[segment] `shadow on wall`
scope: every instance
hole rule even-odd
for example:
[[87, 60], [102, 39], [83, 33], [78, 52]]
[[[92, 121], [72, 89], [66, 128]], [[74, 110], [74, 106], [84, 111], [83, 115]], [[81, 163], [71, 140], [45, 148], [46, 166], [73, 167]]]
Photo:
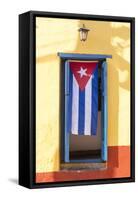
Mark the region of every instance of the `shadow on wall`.
[[[85, 42], [80, 42], [76, 43], [78, 44], [76, 48], [75, 53], [84, 53], [87, 49], [87, 53], [94, 54], [110, 54], [114, 57], [110, 60], [111, 59], [107, 60], [108, 64], [108, 75], [109, 73], [108, 80], [108, 93], [108, 103], [109, 101], [108, 108], [108, 131], [109, 129], [108, 135], [109, 133], [108, 138], [109, 140], [113, 140], [115, 144], [118, 144], [118, 134], [119, 126], [118, 128], [119, 118], [119, 87], [129, 91], [130, 89], [130, 76], [129, 78], [130, 70], [130, 65], [129, 60], [130, 52], [129, 45], [130, 34], [129, 27], [125, 26], [123, 22], [123, 24], [119, 23], [118, 26], [113, 26], [116, 25], [110, 22], [104, 22], [99, 25], [101, 26], [97, 26], [97, 22], [85, 21], [80, 21], [80, 25], [81, 27], [84, 22], [86, 27], [90, 29], [87, 41]], [[115, 158], [116, 162], [114, 162], [115, 167], [119, 166], [118, 159], [118, 153], [116, 150], [116, 156], [115, 154], [116, 160]]]
[[[124, 22], [121, 26], [121, 22], [118, 26], [114, 26], [112, 22], [102, 22], [104, 23], [99, 25], [101, 26], [97, 26], [97, 22], [85, 21], [80, 21], [80, 25], [81, 27], [84, 22], [86, 24], [84, 25], [90, 29], [87, 41], [83, 42], [78, 41], [77, 46], [75, 52], [78, 53], [85, 53], [86, 50], [88, 52], [86, 53], [95, 54], [109, 54], [113, 55], [111, 62], [109, 60], [109, 70], [113, 68], [118, 72], [116, 73], [120, 73], [120, 76], [125, 76], [121, 82], [118, 78], [117, 78], [115, 83], [112, 84], [118, 84], [116, 85], [128, 90], [130, 89], [130, 81], [129, 72], [130, 74], [129, 60], [130, 52], [129, 47], [130, 43], [129, 42], [130, 38], [130, 34], [129, 27], [125, 26], [124, 27]], [[128, 51], [128, 52], [125, 51], [129, 50]]]

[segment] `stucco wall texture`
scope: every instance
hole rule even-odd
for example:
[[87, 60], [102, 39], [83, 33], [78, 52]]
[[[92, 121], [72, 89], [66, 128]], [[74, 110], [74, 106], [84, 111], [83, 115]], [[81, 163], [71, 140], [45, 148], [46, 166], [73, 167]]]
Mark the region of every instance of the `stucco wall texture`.
[[[59, 171], [60, 167], [60, 145], [59, 116], [59, 101], [60, 79], [60, 75], [59, 71], [60, 67], [60, 60], [57, 54], [58, 52], [71, 53], [106, 54], [111, 54], [113, 58], [108, 60], [108, 74], [107, 78], [108, 84], [108, 146], [130, 146], [130, 23], [98, 21], [84, 20], [62, 19], [37, 17], [36, 20], [36, 173]], [[78, 29], [82, 26], [83, 22], [90, 30], [87, 41], [83, 42], [80, 41]]]

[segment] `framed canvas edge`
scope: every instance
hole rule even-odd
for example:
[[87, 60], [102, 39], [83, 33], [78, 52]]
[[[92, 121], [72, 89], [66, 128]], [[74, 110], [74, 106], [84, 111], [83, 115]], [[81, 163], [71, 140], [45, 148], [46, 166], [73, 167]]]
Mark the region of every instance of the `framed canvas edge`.
[[[133, 17], [110, 16], [81, 14], [67, 13], [44, 12], [39, 11], [30, 11], [19, 15], [19, 17], [25, 15], [23, 14], [28, 14], [29, 16], [28, 20], [31, 22], [29, 27], [30, 31], [29, 38], [29, 60], [27, 61], [29, 66], [29, 99], [28, 103], [29, 111], [29, 130], [28, 141], [27, 145], [29, 146], [29, 159], [28, 163], [29, 169], [29, 183], [27, 180], [27, 184], [20, 183], [20, 174], [19, 177], [19, 184], [26, 187], [31, 188], [41, 188], [71, 186], [91, 185], [100, 184], [125, 183], [128, 182], [135, 182], [135, 18]], [[49, 183], [36, 183], [35, 180], [36, 167], [35, 165], [36, 147], [35, 138], [36, 140], [35, 131], [35, 90], [36, 86], [35, 79], [36, 75], [35, 66], [35, 57], [36, 53], [34, 49], [35, 49], [35, 17], [47, 17], [60, 18], [79, 19], [107, 21], [111, 21], [128, 22], [131, 24], [131, 113], [130, 119], [131, 121], [131, 173], [130, 177], [121, 178], [101, 179], [94, 180], [72, 181], [57, 182]], [[21, 136], [19, 132], [19, 141]], [[24, 48], [26, 48], [26, 44], [24, 44]], [[21, 34], [19, 29], [19, 35]], [[20, 103], [20, 96], [19, 101]], [[19, 66], [20, 69], [20, 63]], [[20, 61], [20, 56], [19, 59]]]

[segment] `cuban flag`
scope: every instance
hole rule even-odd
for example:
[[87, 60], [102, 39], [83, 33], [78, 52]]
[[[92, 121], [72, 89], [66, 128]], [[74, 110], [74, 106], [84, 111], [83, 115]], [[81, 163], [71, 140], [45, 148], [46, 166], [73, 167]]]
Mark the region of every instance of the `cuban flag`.
[[98, 108], [98, 63], [96, 62], [69, 62], [69, 114], [69, 128], [68, 132], [72, 134], [79, 135], [96, 135], [97, 128]]

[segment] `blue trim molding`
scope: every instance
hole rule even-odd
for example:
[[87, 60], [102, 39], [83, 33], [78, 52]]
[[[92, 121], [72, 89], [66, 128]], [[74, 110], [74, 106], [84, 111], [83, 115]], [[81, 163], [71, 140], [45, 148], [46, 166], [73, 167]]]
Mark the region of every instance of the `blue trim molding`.
[[72, 59], [73, 60], [77, 59], [80, 60], [103, 60], [109, 58], [111, 59], [112, 57], [112, 55], [108, 55], [98, 54], [81, 54], [67, 53], [58, 53], [58, 56], [64, 60]]
[[64, 160], [65, 162], [69, 162], [69, 140], [68, 125], [68, 120], [69, 104], [69, 94], [68, 96], [69, 90], [69, 70], [68, 61], [66, 61], [65, 64], [65, 77], [66, 75], [65, 82], [65, 118], [64, 133], [64, 151], [65, 151], [63, 155], [64, 155]]
[[103, 161], [107, 161], [107, 130], [108, 132], [107, 127], [107, 123], [108, 119], [107, 114], [108, 113], [107, 110], [107, 63], [105, 60], [102, 64], [102, 71], [101, 75], [102, 77], [101, 76], [102, 82], [101, 81], [102, 87], [102, 111], [101, 109], [102, 114], [101, 112], [102, 118], [101, 122], [102, 132], [102, 159]]

